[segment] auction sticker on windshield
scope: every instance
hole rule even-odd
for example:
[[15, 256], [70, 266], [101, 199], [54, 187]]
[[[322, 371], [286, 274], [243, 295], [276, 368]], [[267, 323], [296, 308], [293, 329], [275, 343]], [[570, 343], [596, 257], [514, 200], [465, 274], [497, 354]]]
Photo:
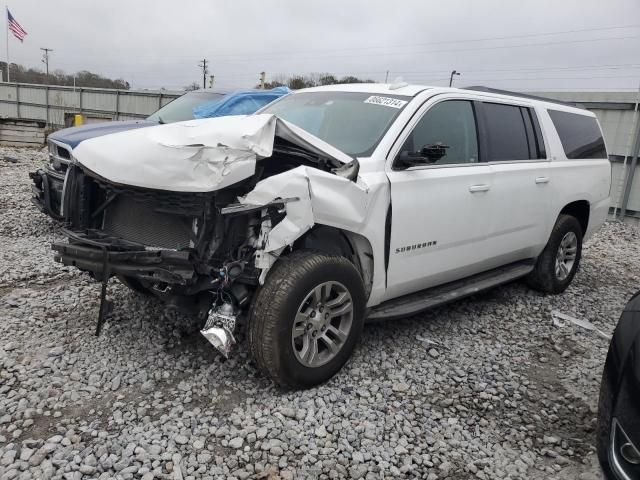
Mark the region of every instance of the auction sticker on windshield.
[[370, 96], [363, 102], [366, 103], [380, 105], [399, 109], [403, 107], [407, 104], [407, 101], [402, 100], [390, 97], [376, 96]]

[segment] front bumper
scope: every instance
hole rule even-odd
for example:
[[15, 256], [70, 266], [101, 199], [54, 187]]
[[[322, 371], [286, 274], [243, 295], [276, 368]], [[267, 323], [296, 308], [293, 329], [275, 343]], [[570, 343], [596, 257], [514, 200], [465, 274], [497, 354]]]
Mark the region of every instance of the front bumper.
[[62, 201], [65, 178], [64, 174], [46, 168], [29, 173], [29, 175], [33, 182], [31, 187], [33, 195], [31, 201], [42, 212], [57, 220], [63, 219], [62, 212]]
[[68, 266], [74, 266], [84, 271], [91, 272], [95, 278], [102, 279], [105, 275], [109, 276], [114, 275], [138, 279], [150, 285], [159, 285], [182, 287], [185, 294], [193, 286], [197, 276], [191, 251], [183, 251], [152, 249], [146, 249], [142, 246], [111, 237], [95, 231], [75, 232], [63, 229], [70, 242], [53, 242], [52, 249], [56, 252], [53, 257], [56, 261]]

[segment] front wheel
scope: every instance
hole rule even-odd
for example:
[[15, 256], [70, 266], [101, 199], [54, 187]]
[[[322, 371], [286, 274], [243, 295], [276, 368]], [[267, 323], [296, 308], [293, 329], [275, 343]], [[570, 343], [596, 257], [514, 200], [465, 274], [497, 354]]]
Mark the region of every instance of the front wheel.
[[291, 388], [307, 388], [326, 381], [339, 371], [349, 358], [362, 331], [365, 309], [365, 294], [362, 279], [354, 265], [345, 258], [309, 250], [300, 250], [280, 259], [272, 268], [262, 288], [258, 291], [250, 312], [249, 340], [252, 354], [260, 370], [281, 386]]
[[538, 258], [535, 268], [527, 278], [528, 285], [535, 289], [548, 293], [561, 293], [569, 286], [578, 268], [581, 257], [583, 232], [580, 224], [574, 216], [561, 214], [558, 218], [545, 248]]

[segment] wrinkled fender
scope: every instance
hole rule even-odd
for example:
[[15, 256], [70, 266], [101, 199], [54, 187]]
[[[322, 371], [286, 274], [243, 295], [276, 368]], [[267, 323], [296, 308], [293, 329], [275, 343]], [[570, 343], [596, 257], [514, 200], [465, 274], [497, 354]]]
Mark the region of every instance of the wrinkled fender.
[[239, 199], [241, 203], [249, 205], [265, 205], [277, 199], [294, 198], [299, 200], [285, 203], [286, 216], [276, 225], [272, 227], [269, 220], [263, 221], [260, 237], [261, 241], [256, 256], [256, 267], [261, 269], [260, 283], [264, 282], [267, 272], [286, 248], [291, 245], [315, 225], [323, 225], [358, 234], [366, 238], [370, 243], [373, 254], [373, 277], [368, 305], [373, 306], [379, 302], [385, 287], [384, 247], [385, 229], [385, 221], [390, 200], [388, 180], [384, 173], [370, 173], [365, 176], [359, 176], [355, 182], [339, 176], [310, 167], [302, 166], [260, 181], [252, 191], [244, 197]]

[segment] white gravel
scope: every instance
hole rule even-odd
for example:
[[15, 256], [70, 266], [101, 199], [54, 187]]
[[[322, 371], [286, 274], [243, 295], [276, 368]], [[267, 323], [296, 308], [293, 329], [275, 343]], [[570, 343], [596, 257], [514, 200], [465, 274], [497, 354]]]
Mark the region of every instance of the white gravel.
[[[608, 341], [576, 326], [554, 327], [550, 313], [553, 309], [591, 321], [602, 331], [611, 334], [622, 308], [640, 281], [640, 230], [611, 222], [585, 247], [582, 268], [565, 294], [544, 297], [518, 282], [410, 319], [368, 326], [351, 362], [328, 384], [303, 392], [282, 392], [256, 373], [244, 346], [226, 362], [185, 321], [153, 301], [129, 292], [115, 281], [109, 286], [116, 307], [100, 338], [94, 337], [99, 288], [88, 276], [53, 262], [49, 243], [58, 236], [51, 221], [31, 207], [29, 171], [45, 161], [44, 152], [0, 148], [0, 479], [108, 479], [317, 478], [536, 479], [599, 478], [593, 447], [599, 381]], [[19, 159], [16, 164], [3, 159], [5, 154]]]

